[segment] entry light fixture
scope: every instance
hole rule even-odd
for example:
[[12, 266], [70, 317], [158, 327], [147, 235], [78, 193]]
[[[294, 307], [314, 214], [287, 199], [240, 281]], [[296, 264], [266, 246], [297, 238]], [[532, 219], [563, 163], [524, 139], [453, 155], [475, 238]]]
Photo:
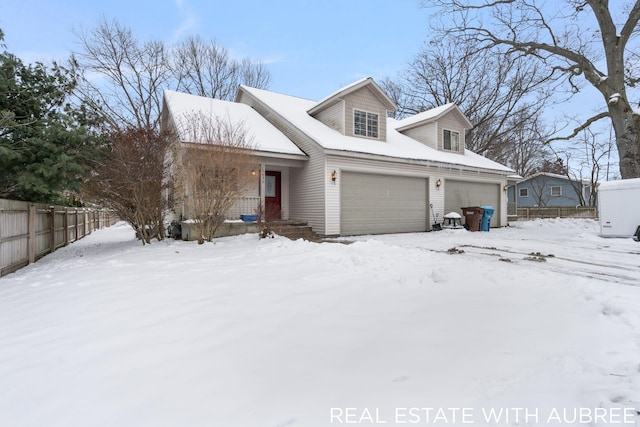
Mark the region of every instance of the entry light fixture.
[[333, 170], [331, 173], [330, 177], [331, 181], [335, 184], [335, 183], [337, 179], [337, 174], [336, 170]]
[[439, 178], [435, 183], [437, 189], [439, 190], [442, 184], [441, 180]]
[[503, 190], [505, 192], [507, 192], [508, 188], [508, 185], [504, 185]]

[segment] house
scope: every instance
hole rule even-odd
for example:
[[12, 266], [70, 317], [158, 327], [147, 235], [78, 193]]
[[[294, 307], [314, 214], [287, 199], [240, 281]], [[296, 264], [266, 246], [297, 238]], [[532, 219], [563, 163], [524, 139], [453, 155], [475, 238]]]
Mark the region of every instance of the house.
[[[386, 115], [397, 107], [371, 78], [364, 78], [342, 88], [318, 102], [274, 92], [243, 86], [239, 87], [235, 102], [221, 101], [165, 90], [163, 105], [163, 126], [176, 126], [182, 115], [195, 111], [226, 117], [244, 124], [253, 135], [256, 153], [260, 159], [260, 168], [254, 188], [250, 188], [227, 218], [253, 212], [260, 202], [274, 219], [294, 219], [307, 221], [318, 235], [329, 236], [429, 231], [436, 217], [440, 222], [446, 213], [453, 211], [460, 213], [463, 206], [494, 205], [495, 211], [491, 225], [497, 227], [507, 225], [507, 186], [514, 170], [465, 149], [465, 131], [473, 126], [455, 104], [447, 104], [401, 120], [390, 119]], [[184, 135], [180, 137], [180, 144], [192, 143]]]
[[591, 200], [591, 184], [589, 180], [573, 180], [566, 176], [544, 172], [539, 172], [518, 182], [508, 190], [509, 202], [516, 203], [518, 208], [525, 207], [572, 207], [584, 205], [588, 205]]

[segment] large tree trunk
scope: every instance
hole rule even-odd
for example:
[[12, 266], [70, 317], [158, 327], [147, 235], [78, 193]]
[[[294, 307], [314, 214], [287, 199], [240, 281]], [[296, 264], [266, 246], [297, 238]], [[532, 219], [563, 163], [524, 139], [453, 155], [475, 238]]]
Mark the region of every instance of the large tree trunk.
[[626, 109], [611, 107], [610, 112], [613, 126], [616, 138], [616, 143], [619, 155], [619, 165], [621, 176], [624, 179], [640, 177], [640, 116]]

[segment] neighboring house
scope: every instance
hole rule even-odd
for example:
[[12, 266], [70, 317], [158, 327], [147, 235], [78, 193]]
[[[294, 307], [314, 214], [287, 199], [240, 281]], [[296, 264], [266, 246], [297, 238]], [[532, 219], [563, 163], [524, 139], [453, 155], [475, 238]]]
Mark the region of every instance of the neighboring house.
[[509, 202], [515, 202], [518, 208], [525, 207], [576, 207], [589, 202], [589, 197], [591, 190], [590, 180], [571, 180], [566, 176], [543, 172], [535, 174], [520, 181], [515, 185], [509, 188], [508, 194], [509, 198]]
[[[495, 211], [491, 225], [495, 227], [507, 225], [507, 185], [512, 183], [508, 177], [514, 174], [513, 170], [465, 149], [465, 131], [473, 126], [456, 105], [449, 104], [400, 120], [389, 119], [386, 114], [397, 107], [371, 78], [365, 78], [347, 86], [318, 102], [264, 90], [240, 86], [234, 103], [168, 91], [164, 93], [163, 126], [175, 126], [183, 115], [196, 111], [229, 118], [245, 125], [254, 137], [255, 150], [261, 164], [255, 187], [250, 189], [229, 217], [254, 212], [259, 203], [272, 208], [276, 219], [294, 219], [307, 221], [318, 235], [327, 236], [429, 231], [436, 215], [439, 223], [446, 212], [460, 212], [464, 206], [494, 205]], [[181, 144], [194, 143], [181, 136]]]

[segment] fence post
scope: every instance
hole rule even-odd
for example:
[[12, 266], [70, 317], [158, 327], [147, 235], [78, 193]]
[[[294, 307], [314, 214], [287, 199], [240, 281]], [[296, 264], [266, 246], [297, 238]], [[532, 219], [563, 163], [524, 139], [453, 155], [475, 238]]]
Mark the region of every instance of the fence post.
[[35, 224], [36, 208], [34, 204], [29, 205], [28, 218], [28, 262], [31, 263], [35, 262]]
[[50, 206], [49, 208], [50, 220], [50, 253], [54, 253], [56, 246], [56, 239], [55, 218], [55, 206]]
[[68, 227], [68, 208], [66, 207], [64, 208], [63, 217], [64, 237], [64, 246], [66, 246], [69, 244], [69, 240], [68, 236], [69, 232]]
[[78, 209], [76, 206], [75, 211], [75, 235], [74, 242], [78, 240], [79, 238], [79, 226], [78, 213]]

